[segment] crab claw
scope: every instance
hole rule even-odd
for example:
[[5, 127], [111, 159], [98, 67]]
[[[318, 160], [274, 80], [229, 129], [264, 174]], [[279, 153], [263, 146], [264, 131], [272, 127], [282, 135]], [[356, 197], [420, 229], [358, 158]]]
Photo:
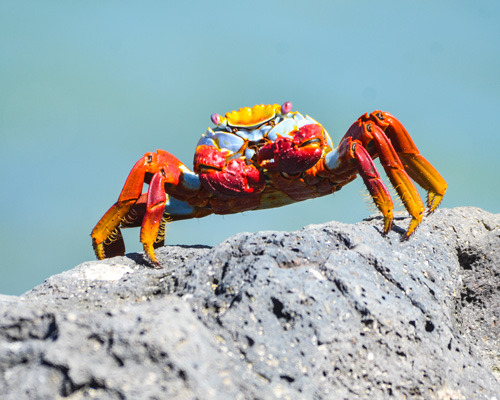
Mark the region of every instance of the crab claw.
[[267, 144], [258, 150], [257, 159], [260, 166], [272, 172], [282, 172], [290, 174], [297, 174], [310, 168], [316, 164], [321, 157], [326, 143], [322, 127], [317, 124], [308, 124], [291, 133], [292, 137], [279, 137], [273, 142]]
[[205, 188], [214, 194], [236, 197], [259, 193], [265, 188], [265, 179], [262, 173], [252, 165], [247, 165], [243, 159], [235, 159], [231, 160], [226, 163], [225, 153], [215, 147], [206, 145], [200, 145], [197, 149], [194, 162], [195, 168], [195, 172], [199, 174], [199, 178]]
[[[175, 190], [183, 191], [182, 175], [185, 168], [181, 162], [169, 153], [162, 150], [146, 153], [132, 168], [116, 203], [112, 205], [96, 225], [91, 233], [92, 241], [96, 255], [100, 259], [123, 255], [125, 254], [125, 247], [120, 227], [138, 226], [142, 221], [141, 238], [145, 252], [155, 267], [159, 267], [159, 263], [154, 253], [154, 248], [159, 246], [163, 241], [165, 220], [163, 216], [167, 199], [165, 191], [165, 185], [169, 185]], [[142, 194], [143, 183], [149, 183], [149, 188], [147, 194]]]

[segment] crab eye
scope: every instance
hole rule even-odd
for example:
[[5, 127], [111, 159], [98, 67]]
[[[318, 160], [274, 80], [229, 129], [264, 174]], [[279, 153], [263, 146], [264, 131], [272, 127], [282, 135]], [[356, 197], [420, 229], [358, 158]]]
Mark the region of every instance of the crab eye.
[[288, 101], [282, 104], [281, 109], [282, 114], [286, 114], [290, 112], [292, 109], [292, 103]]
[[219, 126], [221, 122], [221, 116], [219, 114], [215, 113], [211, 115], [211, 121], [217, 126]]

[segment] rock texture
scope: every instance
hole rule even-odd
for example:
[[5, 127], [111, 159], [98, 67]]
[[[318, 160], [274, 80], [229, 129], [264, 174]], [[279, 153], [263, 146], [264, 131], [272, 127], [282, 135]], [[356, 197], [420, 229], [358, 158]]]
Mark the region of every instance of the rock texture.
[[[52, 278], [21, 297], [0, 296], [0, 399], [242, 399], [500, 399], [500, 217], [475, 208], [443, 209], [426, 218], [413, 238], [401, 242], [402, 229], [395, 227], [386, 238], [380, 234], [381, 220], [377, 217], [352, 225], [334, 222], [306, 227], [296, 232], [241, 233], [214, 247], [168, 246], [157, 251], [165, 269], [150, 269], [140, 254], [84, 263]], [[396, 220], [396, 226], [406, 227], [408, 220], [402, 217]]]

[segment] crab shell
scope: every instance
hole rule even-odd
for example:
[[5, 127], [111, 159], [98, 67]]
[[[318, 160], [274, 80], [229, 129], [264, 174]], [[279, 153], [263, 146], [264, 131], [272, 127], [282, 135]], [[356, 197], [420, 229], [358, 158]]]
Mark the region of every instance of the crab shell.
[[217, 114], [212, 115], [212, 120], [216, 125], [215, 129], [209, 128], [199, 140], [194, 158], [194, 170], [198, 175], [203, 186], [213, 194], [234, 197], [263, 192], [269, 173], [278, 172], [289, 175], [297, 174], [312, 167], [326, 154], [334, 148], [330, 137], [322, 125], [309, 116], [304, 116], [297, 112], [291, 112], [291, 103], [287, 102], [281, 106], [275, 105], [260, 105], [227, 113], [225, 118]]

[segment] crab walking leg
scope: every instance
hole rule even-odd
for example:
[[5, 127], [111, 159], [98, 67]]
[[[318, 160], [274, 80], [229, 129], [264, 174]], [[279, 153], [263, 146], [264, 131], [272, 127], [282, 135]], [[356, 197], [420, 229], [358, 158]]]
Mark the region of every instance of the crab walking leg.
[[382, 129], [374, 119], [374, 112], [370, 115], [366, 114], [360, 117], [349, 129], [343, 139], [353, 138], [352, 139], [360, 142], [366, 149], [370, 149], [371, 158], [379, 157], [381, 164], [386, 172], [388, 177], [399, 196], [405, 208], [412, 217], [410, 224], [404, 236], [409, 237], [415, 230], [422, 220], [425, 207], [415, 186], [405, 169], [396, 151]]
[[[119, 229], [120, 225], [127, 225], [129, 219], [134, 218], [128, 214], [141, 196], [143, 186], [146, 181], [147, 176], [156, 174], [162, 167], [165, 171], [164, 182], [176, 187], [178, 186], [183, 173], [181, 169], [183, 165], [176, 157], [165, 151], [161, 150], [157, 150], [157, 152], [146, 153], [133, 167], [126, 181], [117, 201], [104, 215], [94, 228], [91, 234], [93, 244], [96, 255], [99, 259], [125, 254], [125, 249], [122, 237]], [[191, 190], [191, 188], [186, 187], [186, 190]]]
[[380, 161], [386, 172], [392, 184], [402, 201], [407, 211], [413, 217], [405, 234], [407, 238], [413, 233], [422, 220], [425, 208], [421, 198], [416, 188], [405, 169], [394, 148], [381, 128], [376, 125], [363, 124], [366, 135], [372, 136], [375, 144]]
[[439, 205], [446, 191], [447, 187], [446, 182], [438, 172], [420, 153], [407, 131], [398, 119], [387, 112], [376, 111], [371, 114], [371, 118], [382, 128], [389, 139], [408, 173], [413, 180], [428, 192], [427, 204], [428, 208], [428, 213], [432, 213]]
[[111, 257], [125, 254], [125, 248], [122, 236], [119, 227], [120, 223], [128, 213], [130, 209], [140, 196], [145, 179], [146, 167], [150, 161], [149, 153], [144, 156], [144, 157], [137, 161], [129, 174], [117, 201], [104, 215], [96, 225], [91, 234], [94, 249], [98, 259], [103, 259], [106, 257]]
[[369, 154], [359, 142], [353, 142], [350, 146], [351, 140], [345, 141], [351, 148], [358, 167], [358, 171], [364, 182], [375, 204], [384, 217], [384, 233], [388, 233], [392, 225], [393, 217], [393, 203], [387, 187], [383, 182]]
[[411, 177], [423, 188], [428, 192], [427, 202], [428, 214], [432, 213], [437, 208], [441, 202], [447, 189], [447, 185], [445, 181], [437, 171], [424, 157], [419, 154], [400, 154], [400, 158], [404, 164], [406, 169]]
[[[143, 246], [145, 252], [154, 266], [157, 268], [161, 267], [157, 258], [154, 252], [154, 245], [157, 239], [161, 224], [165, 222], [162, 220], [167, 200], [167, 196], [164, 190], [165, 175], [165, 171], [162, 169], [154, 174], [149, 186], [147, 196], [146, 211], [142, 223], [140, 234], [140, 240]], [[159, 240], [163, 240], [162, 236]]]

